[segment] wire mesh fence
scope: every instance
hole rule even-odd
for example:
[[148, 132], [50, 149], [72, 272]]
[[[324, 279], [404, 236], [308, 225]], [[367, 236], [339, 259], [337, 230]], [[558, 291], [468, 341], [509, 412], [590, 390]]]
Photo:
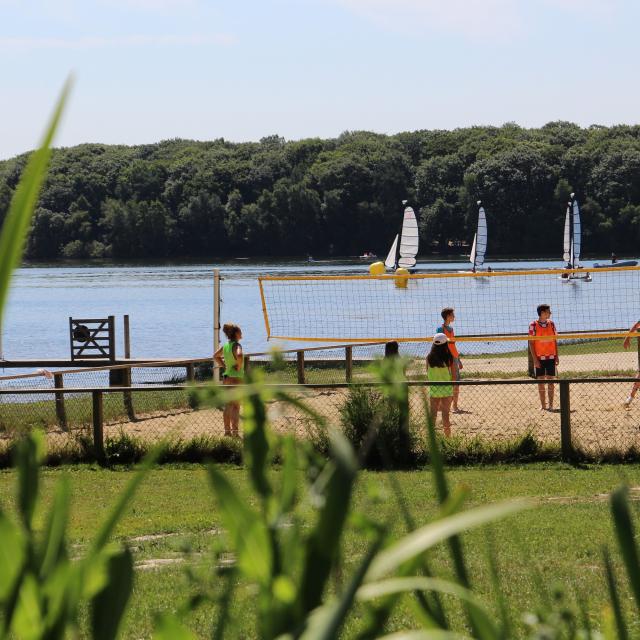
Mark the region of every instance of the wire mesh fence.
[[[545, 403], [549, 404], [549, 387], [553, 390], [552, 410], [541, 410], [538, 382], [528, 380], [470, 380], [459, 383], [459, 412], [450, 414], [452, 435], [458, 441], [502, 444], [527, 436], [565, 452], [578, 451], [594, 459], [617, 455], [631, 456], [640, 453], [640, 399], [624, 406], [635, 382], [635, 378], [608, 379], [572, 379], [545, 384]], [[222, 410], [203, 405], [195, 400], [195, 386], [159, 386], [47, 390], [39, 389], [0, 389], [0, 451], [7, 450], [19, 435], [35, 427], [46, 430], [50, 448], [102, 448], [107, 440], [125, 436], [149, 444], [161, 441], [188, 441], [200, 438], [220, 437], [225, 434]], [[347, 430], [350, 420], [361, 419], [354, 411], [353, 396], [357, 389], [366, 389], [372, 392], [368, 405], [374, 412], [381, 397], [372, 383], [354, 384], [339, 383], [331, 385], [281, 386], [334, 426]], [[282, 433], [292, 433], [301, 438], [312, 438], [318, 434], [318, 426], [308, 414], [282, 400], [268, 402], [268, 417], [273, 430]], [[424, 435], [429, 384], [422, 382], [409, 382], [410, 423], [420, 438]], [[442, 416], [438, 416], [436, 428], [442, 430]]]

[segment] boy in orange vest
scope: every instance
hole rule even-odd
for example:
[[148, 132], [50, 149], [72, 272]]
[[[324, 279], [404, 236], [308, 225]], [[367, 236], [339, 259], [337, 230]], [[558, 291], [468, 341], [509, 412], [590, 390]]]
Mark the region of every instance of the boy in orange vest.
[[[436, 333], [444, 333], [449, 340], [448, 344], [453, 360], [451, 366], [452, 380], [459, 381], [461, 377], [460, 371], [463, 367], [461, 362], [460, 355], [455, 344], [455, 336], [452, 324], [455, 319], [455, 315], [454, 308], [448, 307], [441, 310], [441, 316], [443, 320], [443, 324], [436, 328]], [[453, 394], [452, 411], [455, 413], [463, 413], [458, 406], [459, 392], [460, 388], [459, 385], [453, 385]]]
[[[556, 376], [556, 367], [559, 363], [557, 340], [550, 337], [550, 339], [529, 340], [529, 348], [532, 355], [535, 369], [535, 378], [542, 380], [553, 380]], [[529, 324], [529, 336], [554, 336], [558, 333], [551, 318], [551, 310], [549, 304], [541, 304], [537, 306], [538, 319]], [[541, 406], [541, 410], [553, 411], [554, 391], [553, 383], [547, 383], [548, 406], [545, 397], [545, 386], [543, 382], [538, 385]]]

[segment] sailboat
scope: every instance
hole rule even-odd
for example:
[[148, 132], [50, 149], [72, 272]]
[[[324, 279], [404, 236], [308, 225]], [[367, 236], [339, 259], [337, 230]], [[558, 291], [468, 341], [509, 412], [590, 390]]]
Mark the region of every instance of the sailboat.
[[[566, 212], [564, 230], [564, 247], [563, 258], [566, 263], [566, 269], [581, 269], [579, 262], [581, 249], [581, 223], [579, 205], [574, 193], [571, 193]], [[578, 280], [589, 282], [593, 279], [587, 271], [585, 274], [572, 273], [570, 274], [564, 274], [560, 277], [563, 282], [569, 282]]]
[[459, 272], [461, 273], [476, 273], [484, 264], [488, 236], [485, 211], [481, 201], [477, 201], [478, 209], [478, 220], [476, 229], [469, 258], [471, 265], [471, 271], [465, 270]]
[[470, 256], [470, 262], [472, 266], [472, 271], [475, 273], [479, 268], [483, 266], [487, 245], [487, 239], [488, 237], [485, 211], [480, 200], [477, 202], [478, 208], [478, 217], [477, 230], [474, 238]]
[[400, 268], [410, 269], [415, 267], [419, 244], [419, 236], [417, 220], [413, 208], [407, 205], [407, 201], [405, 200], [401, 203], [405, 206], [401, 231], [395, 237], [384, 263], [386, 268], [390, 270], [394, 270]]

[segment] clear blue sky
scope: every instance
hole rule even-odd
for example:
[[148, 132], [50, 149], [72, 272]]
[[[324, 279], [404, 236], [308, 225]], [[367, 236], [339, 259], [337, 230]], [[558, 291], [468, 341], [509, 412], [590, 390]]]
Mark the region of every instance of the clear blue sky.
[[313, 136], [331, 137], [346, 130], [365, 129], [388, 133], [426, 128], [446, 128], [513, 121], [529, 127], [560, 118], [584, 125], [640, 122], [640, 92], [638, 80], [640, 4], [627, 0], [226, 0], [0, 0], [0, 159], [34, 147], [65, 76], [73, 70], [77, 80], [57, 145], [97, 142], [134, 144], [172, 138], [255, 140], [274, 133], [290, 139]]

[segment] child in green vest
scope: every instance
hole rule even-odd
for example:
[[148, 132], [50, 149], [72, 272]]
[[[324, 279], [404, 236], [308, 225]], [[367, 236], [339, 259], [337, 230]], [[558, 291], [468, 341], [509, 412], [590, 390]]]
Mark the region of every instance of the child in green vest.
[[[242, 383], [244, 376], [244, 361], [242, 347], [239, 341], [243, 338], [241, 328], [234, 324], [224, 324], [223, 331], [228, 340], [214, 355], [214, 359], [222, 370], [222, 379], [223, 385], [237, 385]], [[240, 403], [236, 401], [227, 402], [223, 414], [225, 436], [239, 437], [239, 425]]]
[[[453, 378], [452, 373], [453, 357], [449, 348], [449, 342], [447, 336], [443, 333], [436, 333], [433, 339], [431, 349], [427, 357], [427, 381], [432, 382], [451, 382]], [[445, 437], [450, 437], [451, 433], [450, 420], [450, 409], [453, 396], [453, 384], [429, 386], [431, 416], [435, 424], [439, 410], [441, 413]]]

